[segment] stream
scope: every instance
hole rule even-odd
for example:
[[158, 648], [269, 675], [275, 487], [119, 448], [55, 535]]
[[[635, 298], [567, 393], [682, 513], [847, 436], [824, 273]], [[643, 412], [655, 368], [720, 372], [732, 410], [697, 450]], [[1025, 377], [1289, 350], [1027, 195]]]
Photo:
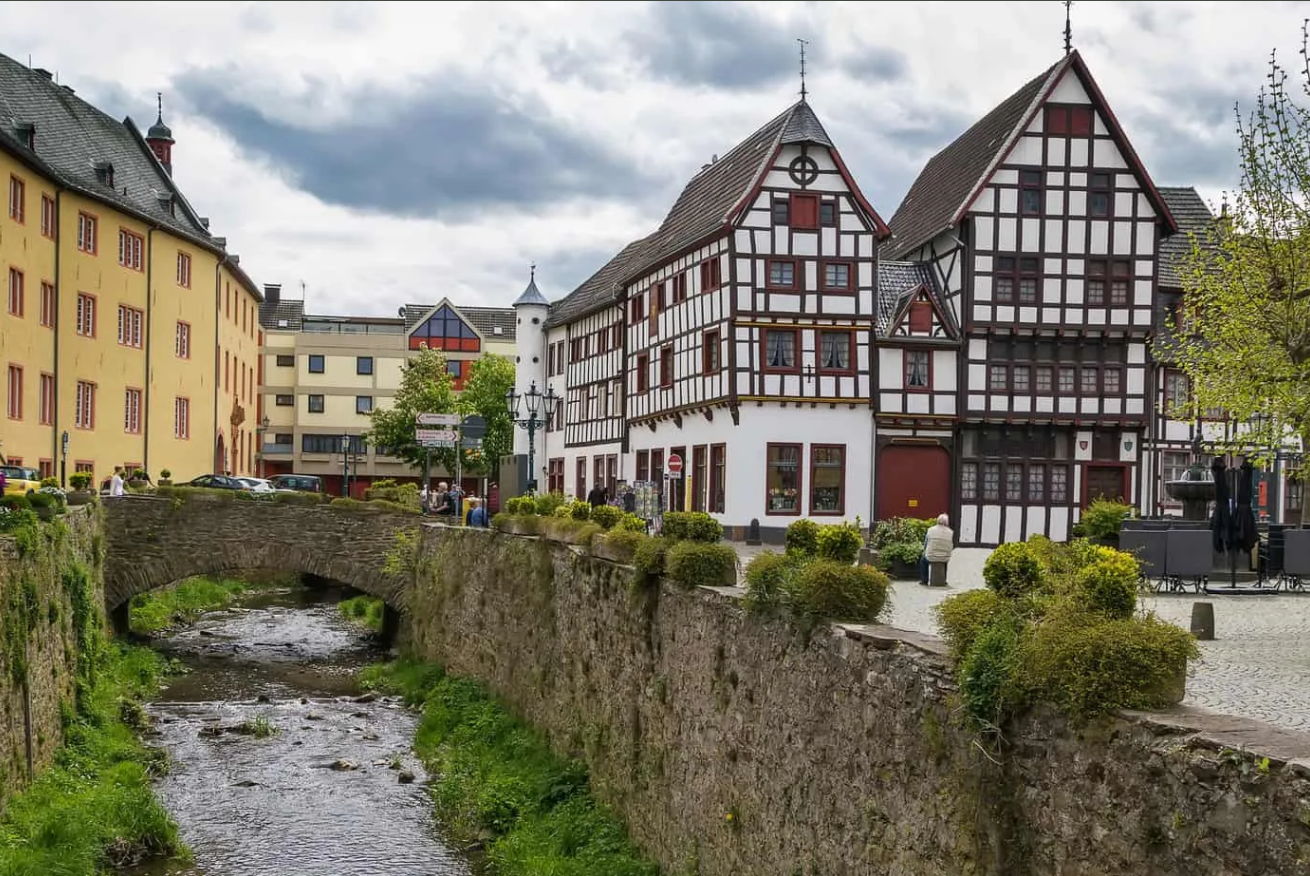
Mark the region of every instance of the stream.
[[[475, 871], [461, 853], [444, 843], [434, 823], [422, 766], [410, 750], [419, 717], [393, 698], [359, 696], [353, 676], [363, 666], [386, 658], [385, 653], [339, 613], [337, 591], [286, 590], [255, 592], [229, 610], [207, 614], [192, 627], [155, 643], [157, 650], [188, 665], [191, 672], [174, 677], [147, 710], [154, 719], [156, 735], [148, 742], [168, 752], [173, 767], [155, 786], [194, 855], [194, 864], [159, 863], [132, 871], [134, 876], [468, 876]], [[249, 731], [271, 725], [275, 732], [263, 737]]]

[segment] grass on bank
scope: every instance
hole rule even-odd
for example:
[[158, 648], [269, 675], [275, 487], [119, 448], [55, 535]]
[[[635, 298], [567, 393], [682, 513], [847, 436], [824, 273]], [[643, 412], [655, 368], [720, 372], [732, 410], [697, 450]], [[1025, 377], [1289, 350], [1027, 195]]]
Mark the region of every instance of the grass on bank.
[[175, 586], [136, 596], [132, 599], [130, 611], [130, 628], [133, 633], [147, 635], [176, 626], [194, 623], [205, 612], [226, 608], [240, 595], [252, 588], [246, 581], [200, 576], [183, 580]]
[[384, 608], [384, 603], [381, 599], [365, 595], [359, 595], [342, 601], [338, 604], [339, 610], [345, 618], [376, 633], [381, 633], [383, 628]]
[[474, 682], [448, 676], [437, 666], [409, 660], [367, 668], [361, 676], [362, 686], [402, 695], [411, 705], [423, 705], [423, 717], [415, 739], [415, 749], [433, 775], [432, 794], [439, 820], [458, 841], [483, 841], [496, 876], [596, 876], [658, 876], [658, 866], [642, 859], [620, 822], [590, 796], [586, 766], [554, 755], [540, 735], [514, 717]]
[[145, 718], [139, 702], [157, 692], [164, 670], [164, 659], [151, 650], [100, 642], [94, 675], [82, 688], [78, 709], [64, 708], [66, 739], [52, 766], [22, 793], [10, 799], [0, 820], [0, 876], [90, 876], [157, 856], [188, 857], [174, 822], [152, 792], [151, 777], [167, 765], [162, 755], [146, 748], [135, 735]]

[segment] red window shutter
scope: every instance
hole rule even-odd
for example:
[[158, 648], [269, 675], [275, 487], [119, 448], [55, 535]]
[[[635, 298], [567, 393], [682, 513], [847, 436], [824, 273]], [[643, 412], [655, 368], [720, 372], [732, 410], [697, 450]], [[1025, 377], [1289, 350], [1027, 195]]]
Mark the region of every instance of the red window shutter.
[[912, 305], [909, 315], [909, 327], [912, 332], [930, 333], [932, 328], [932, 307], [927, 301], [919, 300]]
[[792, 194], [790, 210], [791, 214], [791, 227], [801, 229], [814, 229], [818, 228], [819, 212], [819, 200], [817, 196]]
[[1090, 107], [1083, 107], [1074, 107], [1070, 109], [1070, 134], [1077, 135], [1085, 136], [1091, 134], [1092, 122], [1092, 111]]
[[1045, 112], [1045, 133], [1050, 134], [1069, 134], [1068, 113], [1068, 108], [1064, 106], [1047, 106]]

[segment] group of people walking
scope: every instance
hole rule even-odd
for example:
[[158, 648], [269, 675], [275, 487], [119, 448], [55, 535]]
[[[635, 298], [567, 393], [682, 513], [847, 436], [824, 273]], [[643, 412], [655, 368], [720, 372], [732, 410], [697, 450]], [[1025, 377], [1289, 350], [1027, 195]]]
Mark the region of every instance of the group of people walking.
[[462, 522], [469, 526], [482, 527], [489, 527], [489, 512], [482, 498], [466, 496], [458, 485], [452, 486], [443, 481], [438, 483], [436, 489], [430, 491], [426, 483], [422, 487], [419, 494], [420, 509], [423, 514], [446, 518], [457, 525]]

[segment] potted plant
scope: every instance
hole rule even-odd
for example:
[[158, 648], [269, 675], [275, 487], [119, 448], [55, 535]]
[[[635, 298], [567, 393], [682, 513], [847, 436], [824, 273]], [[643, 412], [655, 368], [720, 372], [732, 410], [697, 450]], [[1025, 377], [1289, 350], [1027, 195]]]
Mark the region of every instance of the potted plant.
[[171, 470], [165, 468], [160, 470], [160, 475], [159, 486], [172, 486], [171, 474]]
[[27, 497], [31, 507], [41, 520], [51, 520], [58, 514], [59, 508], [57, 499], [53, 494], [37, 491]]
[[140, 490], [147, 486], [149, 482], [146, 472], [142, 468], [137, 468], [132, 471], [127, 485], [133, 489]]
[[92, 501], [93, 494], [90, 490], [92, 475], [88, 472], [76, 472], [69, 477], [69, 482], [73, 490], [65, 495], [67, 504], [71, 506], [84, 505]]

